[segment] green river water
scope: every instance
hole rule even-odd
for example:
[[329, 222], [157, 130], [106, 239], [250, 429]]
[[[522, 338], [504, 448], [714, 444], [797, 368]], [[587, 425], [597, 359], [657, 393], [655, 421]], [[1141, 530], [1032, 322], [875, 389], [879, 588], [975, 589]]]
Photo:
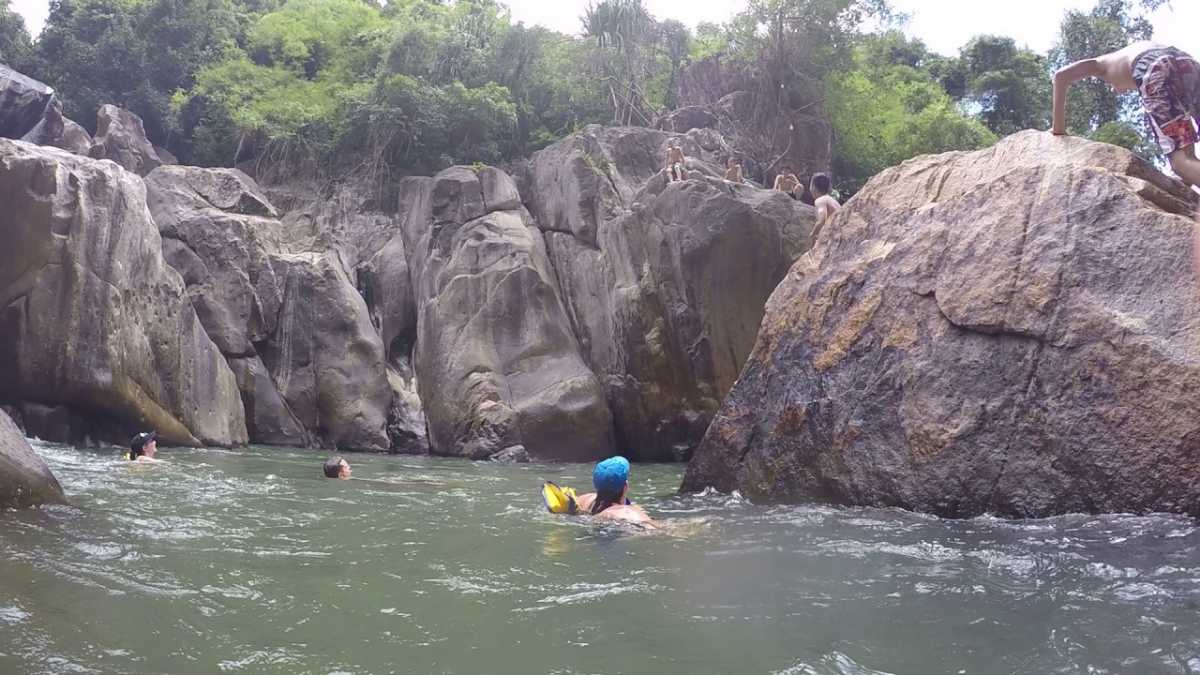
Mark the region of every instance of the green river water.
[[890, 510], [755, 506], [727, 495], [675, 496], [682, 466], [634, 465], [632, 497], [670, 525], [665, 533], [640, 534], [596, 527], [584, 519], [545, 514], [538, 491], [542, 477], [581, 487], [589, 484], [589, 465], [506, 465], [396, 456], [350, 456], [355, 477], [411, 481], [400, 483], [323, 480], [317, 452], [256, 448], [239, 451], [163, 450], [160, 465], [120, 463], [114, 453], [35, 443], [65, 487], [74, 505], [0, 514], [0, 673], [707, 673], [853, 674], [1008, 673], [1200, 673], [1200, 531], [1187, 518], [1073, 516], [1041, 521], [949, 521]]

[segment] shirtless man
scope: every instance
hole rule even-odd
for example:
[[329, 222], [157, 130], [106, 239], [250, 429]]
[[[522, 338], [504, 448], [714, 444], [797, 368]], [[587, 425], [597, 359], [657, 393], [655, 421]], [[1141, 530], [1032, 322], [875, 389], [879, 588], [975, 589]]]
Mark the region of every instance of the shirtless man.
[[810, 182], [810, 190], [815, 198], [814, 204], [817, 214], [817, 218], [813, 231], [815, 235], [824, 225], [841, 207], [840, 203], [830, 195], [831, 189], [831, 181], [828, 175], [824, 173], [815, 173]]
[[774, 185], [774, 189], [784, 192], [794, 199], [800, 198], [795, 191], [800, 188], [800, 183], [798, 179], [792, 171], [791, 167], [785, 165], [775, 179]]
[[598, 463], [593, 472], [593, 482], [596, 492], [578, 496], [576, 501], [580, 511], [588, 513], [598, 519], [621, 521], [638, 525], [645, 528], [656, 529], [659, 525], [638, 506], [628, 503], [627, 497], [630, 463], [623, 457], [615, 456]]
[[1180, 50], [1152, 42], [1143, 41], [1132, 44], [1120, 50], [1094, 58], [1079, 61], [1057, 71], [1054, 77], [1053, 102], [1053, 133], [1060, 136], [1066, 133], [1066, 96], [1071, 84], [1086, 77], [1099, 77], [1119, 92], [1138, 91], [1160, 148], [1167, 156], [1174, 171], [1183, 181], [1192, 186], [1200, 186], [1200, 161], [1196, 158], [1194, 147], [1198, 139], [1195, 119], [1200, 112], [1200, 63]]
[[667, 167], [670, 182], [683, 181], [685, 178], [685, 165], [686, 161], [683, 152], [676, 141], [671, 141], [668, 147], [668, 152]]
[[130, 450], [126, 455], [127, 459], [133, 461], [156, 461], [155, 456], [157, 448], [157, 435], [155, 431], [151, 431], [138, 434], [131, 439], [130, 446]]
[[740, 184], [744, 183], [744, 179], [742, 167], [740, 161], [734, 157], [730, 157], [727, 164], [727, 170], [724, 176], [725, 180], [733, 183]]

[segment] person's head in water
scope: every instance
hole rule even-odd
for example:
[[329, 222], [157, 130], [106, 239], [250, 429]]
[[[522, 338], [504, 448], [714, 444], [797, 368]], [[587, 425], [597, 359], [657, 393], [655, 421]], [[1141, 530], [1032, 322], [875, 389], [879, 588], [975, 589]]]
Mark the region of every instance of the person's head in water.
[[127, 457], [134, 462], [143, 456], [149, 459], [153, 459], [156, 453], [157, 446], [156, 443], [157, 435], [154, 431], [138, 433], [130, 440], [130, 450]]
[[351, 476], [351, 468], [348, 462], [340, 456], [333, 456], [324, 462], [323, 467], [324, 476], [328, 478], [339, 479], [349, 479]]
[[828, 175], [824, 173], [817, 173], [812, 176], [810, 183], [810, 191], [817, 197], [828, 195], [831, 190], [831, 181]]
[[624, 503], [628, 486], [630, 463], [625, 457], [615, 456], [597, 463], [593, 472], [593, 484], [596, 491], [596, 497], [590, 510], [593, 515], [597, 514], [614, 505]]

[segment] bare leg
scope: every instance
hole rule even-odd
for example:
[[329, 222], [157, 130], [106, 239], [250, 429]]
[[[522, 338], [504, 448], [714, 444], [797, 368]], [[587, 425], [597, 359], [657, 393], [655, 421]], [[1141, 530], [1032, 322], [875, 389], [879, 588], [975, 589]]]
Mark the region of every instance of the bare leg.
[[1186, 183], [1190, 186], [1200, 186], [1200, 161], [1195, 157], [1195, 146], [1189, 146], [1185, 148], [1181, 148], [1170, 155], [1169, 160], [1173, 171]]

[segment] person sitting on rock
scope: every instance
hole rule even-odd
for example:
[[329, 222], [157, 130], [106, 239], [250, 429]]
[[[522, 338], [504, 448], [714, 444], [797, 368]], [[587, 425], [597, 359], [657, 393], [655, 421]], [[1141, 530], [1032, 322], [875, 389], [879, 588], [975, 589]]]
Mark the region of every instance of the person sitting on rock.
[[1071, 84], [1086, 77], [1099, 77], [1119, 92], [1138, 91], [1156, 140], [1177, 175], [1190, 186], [1200, 186], [1200, 162], [1193, 151], [1198, 139], [1197, 128], [1200, 118], [1200, 64], [1185, 52], [1158, 43], [1141, 41], [1117, 51], [1073, 63], [1057, 71], [1053, 80], [1053, 121], [1052, 132], [1056, 135], [1066, 135], [1066, 97]]
[[815, 198], [814, 204], [817, 217], [813, 231], [815, 235], [824, 225], [841, 207], [840, 203], [830, 195], [831, 189], [831, 181], [828, 175], [824, 173], [817, 173], [812, 176], [809, 188]]
[[155, 431], [138, 433], [131, 439], [130, 446], [130, 451], [126, 453], [125, 458], [132, 461], [157, 461], [155, 458], [157, 447], [156, 441], [157, 435]]
[[800, 182], [792, 170], [790, 166], [785, 165], [775, 179], [774, 185], [774, 189], [786, 193], [794, 199], [799, 199], [797, 192], [800, 188]]
[[741, 162], [735, 157], [730, 157], [727, 164], [727, 170], [724, 176], [725, 180], [733, 183], [740, 184], [745, 183]]
[[579, 510], [590, 514], [599, 519], [611, 520], [631, 523], [648, 528], [657, 528], [658, 524], [646, 514], [642, 508], [631, 503], [627, 498], [630, 464], [626, 458], [619, 456], [614, 456], [598, 463], [593, 470], [593, 484], [596, 492], [577, 496], [576, 501]]
[[676, 141], [671, 141], [668, 147], [667, 169], [670, 182], [676, 182], [685, 180], [686, 174], [686, 157]]
[[334, 479], [347, 480], [351, 478], [351, 468], [348, 462], [340, 456], [333, 456], [324, 462], [323, 467], [323, 472], [325, 477]]

